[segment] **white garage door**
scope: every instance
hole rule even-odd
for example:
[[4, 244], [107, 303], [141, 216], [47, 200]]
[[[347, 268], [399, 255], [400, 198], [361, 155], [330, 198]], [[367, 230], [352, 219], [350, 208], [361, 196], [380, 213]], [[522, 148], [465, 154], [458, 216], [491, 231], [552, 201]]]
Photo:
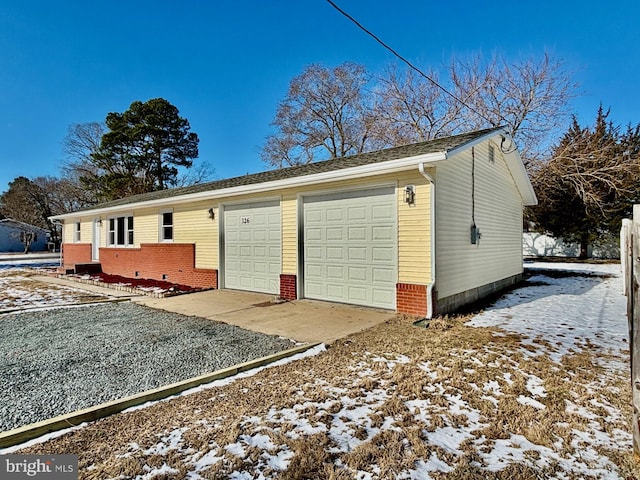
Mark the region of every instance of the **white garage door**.
[[397, 277], [396, 204], [394, 187], [364, 191], [305, 197], [304, 202], [304, 296], [309, 298], [385, 308], [395, 309], [395, 286]]
[[225, 288], [279, 294], [279, 278], [281, 271], [281, 225], [280, 206], [278, 201], [237, 205], [224, 206], [224, 226]]

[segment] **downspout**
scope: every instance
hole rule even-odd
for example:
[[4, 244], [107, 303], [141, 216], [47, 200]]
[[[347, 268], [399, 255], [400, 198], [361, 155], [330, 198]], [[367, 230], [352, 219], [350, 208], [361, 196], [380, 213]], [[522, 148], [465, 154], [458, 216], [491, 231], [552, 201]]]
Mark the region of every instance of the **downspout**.
[[433, 316], [433, 289], [435, 284], [436, 274], [436, 248], [435, 225], [435, 202], [436, 198], [435, 193], [435, 179], [430, 174], [425, 171], [425, 163], [419, 163], [418, 167], [420, 174], [430, 182], [430, 217], [431, 223], [430, 228], [431, 252], [430, 256], [431, 276], [432, 281], [427, 284], [427, 313], [426, 318], [431, 319]]

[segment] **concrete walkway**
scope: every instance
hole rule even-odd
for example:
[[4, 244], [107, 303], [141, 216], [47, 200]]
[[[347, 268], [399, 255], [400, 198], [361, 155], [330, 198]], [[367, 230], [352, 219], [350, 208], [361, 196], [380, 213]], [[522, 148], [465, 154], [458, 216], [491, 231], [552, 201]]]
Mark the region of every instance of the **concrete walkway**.
[[231, 290], [213, 290], [165, 298], [137, 297], [132, 300], [137, 303], [173, 312], [201, 317], [234, 325], [249, 330], [293, 339], [302, 342], [316, 342], [331, 343], [337, 339], [368, 328], [392, 318], [395, 314], [390, 311], [366, 308], [309, 300], [299, 300], [276, 304], [272, 303], [273, 295]]
[[310, 300], [299, 300], [277, 304], [272, 303], [274, 295], [232, 290], [212, 290], [163, 298], [155, 298], [77, 282], [68, 279], [51, 277], [43, 275], [34, 277], [42, 281], [81, 289], [111, 297], [130, 297], [133, 302], [155, 308], [186, 315], [201, 317], [238, 326], [245, 329], [267, 334], [280, 336], [302, 342], [316, 342], [329, 343], [353, 333], [366, 329], [394, 317], [395, 313], [391, 311], [353, 306]]

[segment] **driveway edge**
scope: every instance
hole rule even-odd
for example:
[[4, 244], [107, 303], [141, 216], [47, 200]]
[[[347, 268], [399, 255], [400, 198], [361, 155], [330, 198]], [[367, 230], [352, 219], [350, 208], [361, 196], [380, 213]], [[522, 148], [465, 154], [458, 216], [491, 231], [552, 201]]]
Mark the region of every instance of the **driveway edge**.
[[77, 426], [84, 422], [91, 422], [151, 401], [161, 400], [184, 391], [213, 381], [222, 379], [256, 368], [263, 366], [308, 350], [321, 344], [321, 341], [302, 345], [270, 355], [222, 369], [209, 373], [119, 399], [69, 413], [0, 433], [0, 448], [7, 448], [65, 428]]

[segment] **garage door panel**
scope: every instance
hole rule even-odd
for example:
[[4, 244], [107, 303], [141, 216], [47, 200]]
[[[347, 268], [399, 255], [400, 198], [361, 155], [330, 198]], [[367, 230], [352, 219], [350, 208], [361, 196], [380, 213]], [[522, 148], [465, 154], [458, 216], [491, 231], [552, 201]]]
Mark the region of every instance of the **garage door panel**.
[[308, 197], [303, 200], [304, 244], [304, 296], [311, 298], [395, 309], [395, 285], [397, 278], [396, 199], [394, 187]]
[[348, 214], [347, 217], [350, 222], [355, 221], [363, 221], [367, 219], [367, 207], [363, 206], [359, 206], [357, 207], [348, 207], [347, 210]]
[[322, 229], [318, 228], [309, 228], [307, 232], [307, 237], [312, 241], [321, 241], [323, 237], [322, 233], [323, 231]]
[[375, 247], [371, 249], [372, 261], [377, 263], [380, 262], [386, 262], [390, 263], [394, 262], [395, 258], [395, 252], [393, 248], [389, 247]]
[[319, 279], [323, 278], [324, 274], [324, 269], [325, 269], [323, 265], [311, 264], [307, 264], [305, 270], [306, 278], [310, 279]]
[[395, 216], [395, 209], [387, 205], [373, 205], [371, 209], [371, 220], [392, 220]]
[[324, 258], [330, 261], [341, 261], [345, 259], [345, 252], [344, 247], [340, 246], [328, 246], [326, 248]]
[[348, 252], [348, 261], [352, 262], [353, 261], [366, 261], [367, 259], [368, 247], [349, 247]]
[[345, 280], [345, 269], [343, 266], [329, 265], [325, 269], [328, 281], [333, 282], [337, 281], [342, 282]]
[[268, 293], [279, 293], [279, 279], [281, 267], [281, 241], [280, 206], [278, 201], [239, 205], [225, 206], [224, 213], [225, 287]]
[[395, 269], [391, 268], [384, 268], [376, 267], [372, 269], [371, 276], [374, 283], [386, 284], [390, 282], [395, 282]]
[[344, 212], [341, 208], [337, 208], [333, 207], [334, 208], [328, 208], [326, 211], [326, 221], [329, 222], [337, 222], [342, 223], [344, 220]]
[[367, 281], [368, 275], [368, 268], [366, 267], [348, 266], [348, 277], [350, 281], [360, 281], [364, 282]]
[[347, 237], [349, 241], [366, 241], [367, 237], [367, 231], [368, 227], [363, 226], [361, 227], [348, 227], [348, 233]]
[[327, 285], [327, 289], [326, 294], [329, 300], [343, 301], [341, 300], [346, 297], [345, 292], [346, 287], [342, 284], [335, 284], [331, 283]]
[[368, 302], [370, 299], [368, 293], [369, 289], [364, 287], [350, 286], [348, 288], [348, 292], [349, 298], [356, 302], [361, 303]]
[[371, 233], [373, 241], [377, 241], [388, 240], [392, 241], [395, 237], [395, 229], [390, 226], [374, 226]]
[[326, 240], [329, 241], [343, 241], [344, 237], [344, 229], [341, 227], [330, 227], [326, 229]]
[[373, 288], [373, 294], [372, 303], [378, 305], [390, 304], [395, 303], [395, 292], [391, 292], [387, 289], [379, 289]]
[[323, 290], [323, 284], [319, 282], [308, 281], [305, 285], [306, 292], [310, 298], [316, 298], [324, 296], [326, 294]]
[[308, 214], [305, 218], [305, 225], [309, 226], [315, 224], [319, 224], [323, 222], [323, 217], [322, 212], [316, 211], [312, 211], [308, 213]]

